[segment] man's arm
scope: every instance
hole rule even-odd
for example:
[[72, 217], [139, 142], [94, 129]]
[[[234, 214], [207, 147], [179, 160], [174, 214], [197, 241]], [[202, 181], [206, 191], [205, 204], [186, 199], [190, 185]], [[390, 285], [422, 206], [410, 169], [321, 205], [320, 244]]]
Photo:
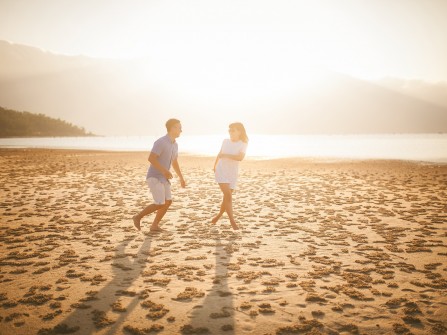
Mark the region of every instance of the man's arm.
[[173, 168], [176, 173], [180, 179], [181, 187], [185, 188], [186, 184], [185, 182], [177, 159], [174, 159], [172, 163]]
[[148, 158], [148, 161], [157, 169], [168, 179], [172, 179], [173, 177], [172, 173], [168, 170], [162, 166], [158, 160], [158, 155], [152, 152], [151, 152]]

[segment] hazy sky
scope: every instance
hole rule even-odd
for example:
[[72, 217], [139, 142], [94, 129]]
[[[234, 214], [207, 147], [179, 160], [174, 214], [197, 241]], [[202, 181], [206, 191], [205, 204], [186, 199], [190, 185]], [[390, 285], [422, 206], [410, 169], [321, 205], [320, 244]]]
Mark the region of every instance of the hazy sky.
[[[238, 0], [213, 1], [155, 0], [0, 0], [0, 39], [34, 46], [57, 53], [76, 55], [81, 54], [95, 57], [124, 58], [147, 57], [152, 62], [160, 65], [167, 78], [194, 88], [194, 77], [199, 82], [206, 82], [210, 75], [224, 85], [237, 81], [243, 85], [268, 83], [273, 76], [280, 85], [275, 88], [281, 90], [287, 88], [289, 79], [308, 81], [318, 77], [318, 68], [322, 66], [363, 78], [376, 78], [387, 76], [434, 81], [447, 81], [447, 0], [292, 0], [288, 1]], [[200, 88], [195, 94], [206, 94]]]

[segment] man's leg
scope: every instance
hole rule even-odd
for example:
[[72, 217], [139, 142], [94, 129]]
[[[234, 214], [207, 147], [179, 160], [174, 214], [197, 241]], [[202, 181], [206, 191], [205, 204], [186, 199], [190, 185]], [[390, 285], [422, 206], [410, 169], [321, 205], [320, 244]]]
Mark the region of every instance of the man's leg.
[[141, 222], [140, 222], [143, 217], [152, 213], [158, 210], [164, 206], [162, 205], [153, 204], [146, 206], [141, 212], [134, 216], [133, 217], [134, 224], [137, 229], [140, 230], [141, 228]]
[[164, 205], [162, 205], [162, 207], [157, 210], [157, 213], [151, 226], [150, 230], [153, 231], [160, 230], [159, 225], [160, 222], [166, 213], [172, 203], [172, 200], [166, 200]]
[[138, 214], [133, 217], [134, 224], [137, 229], [140, 230], [140, 222], [143, 217], [161, 209], [165, 204], [165, 200], [166, 196], [165, 187], [162, 183], [155, 178], [150, 178], [147, 180], [147, 184], [154, 200], [154, 203], [146, 207]]
[[164, 205], [160, 208], [158, 210], [155, 218], [150, 229], [151, 231], [155, 231], [160, 230], [159, 225], [160, 222], [166, 213], [172, 202], [171, 187], [171, 185], [168, 181], [167, 183], [163, 183], [161, 184], [161, 188], [163, 195]]

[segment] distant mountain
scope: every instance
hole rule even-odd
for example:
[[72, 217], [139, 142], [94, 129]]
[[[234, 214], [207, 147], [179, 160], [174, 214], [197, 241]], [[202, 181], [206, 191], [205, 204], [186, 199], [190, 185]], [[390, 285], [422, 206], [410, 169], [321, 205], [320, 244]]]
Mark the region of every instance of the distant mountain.
[[54, 119], [41, 114], [35, 114], [27, 112], [20, 112], [0, 107], [0, 137], [41, 137], [64, 136], [90, 136], [94, 134], [87, 133], [83, 128], [78, 127], [59, 119]]
[[407, 80], [396, 78], [392, 78], [384, 78], [376, 82], [381, 86], [401, 93], [405, 95], [415, 97], [422, 100], [442, 106], [447, 108], [447, 82], [439, 82], [433, 83], [427, 82], [420, 80]]
[[[226, 125], [226, 111], [221, 102], [205, 98], [200, 101], [190, 101], [188, 96], [169, 88], [169, 84], [153, 77], [157, 65], [146, 59], [130, 61], [116, 61], [56, 55], [39, 49], [0, 41], [0, 105], [17, 110], [30, 110], [77, 124], [81, 124], [97, 134], [112, 135], [150, 135], [162, 132], [165, 120], [173, 116], [190, 122], [183, 127], [187, 133], [220, 132]], [[239, 119], [247, 123], [248, 130], [253, 133], [329, 134], [336, 133], [426, 133], [447, 132], [447, 105], [442, 85], [425, 85], [423, 89], [403, 89], [394, 83], [364, 81], [341, 74], [327, 71], [326, 76], [318, 85], [298, 88], [294, 94], [271, 100], [254, 99], [243, 106], [244, 110]]]
[[[85, 57], [74, 57], [57, 55], [34, 48], [0, 41], [0, 105], [9, 108], [17, 110], [30, 110], [47, 115], [51, 117], [64, 119], [74, 124], [81, 124], [96, 133], [104, 135], [117, 134], [134, 134], [134, 125], [146, 125], [145, 134], [149, 134], [157, 130], [159, 126], [166, 117], [153, 112], [155, 99], [149, 88], [139, 80], [138, 69], [134, 69], [133, 63], [93, 59]], [[140, 117], [143, 112], [145, 117]]]
[[311, 126], [309, 133], [443, 133], [447, 133], [447, 107], [415, 96], [408, 93], [406, 94], [373, 82], [361, 80], [341, 74], [331, 73], [322, 84], [298, 93], [286, 104], [281, 109], [289, 112], [284, 114], [279, 113], [278, 118], [284, 124], [290, 124], [290, 118], [294, 111], [298, 117], [296, 122]]

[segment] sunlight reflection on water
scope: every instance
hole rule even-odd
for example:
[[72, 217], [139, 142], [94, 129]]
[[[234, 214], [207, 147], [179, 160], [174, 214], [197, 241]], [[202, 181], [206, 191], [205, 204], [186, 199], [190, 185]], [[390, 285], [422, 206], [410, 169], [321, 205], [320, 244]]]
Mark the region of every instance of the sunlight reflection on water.
[[[415, 160], [438, 162], [447, 162], [447, 134], [376, 134], [374, 135], [251, 135], [247, 153], [247, 157], [256, 158], [280, 158], [289, 157], [357, 159], [392, 159]], [[132, 136], [130, 137], [64, 137], [42, 138], [14, 138], [0, 139], [0, 147], [7, 148], [42, 148], [122, 151], [149, 151], [156, 136]], [[197, 155], [213, 156], [217, 154], [225, 135], [182, 135], [178, 140], [180, 152]]]

